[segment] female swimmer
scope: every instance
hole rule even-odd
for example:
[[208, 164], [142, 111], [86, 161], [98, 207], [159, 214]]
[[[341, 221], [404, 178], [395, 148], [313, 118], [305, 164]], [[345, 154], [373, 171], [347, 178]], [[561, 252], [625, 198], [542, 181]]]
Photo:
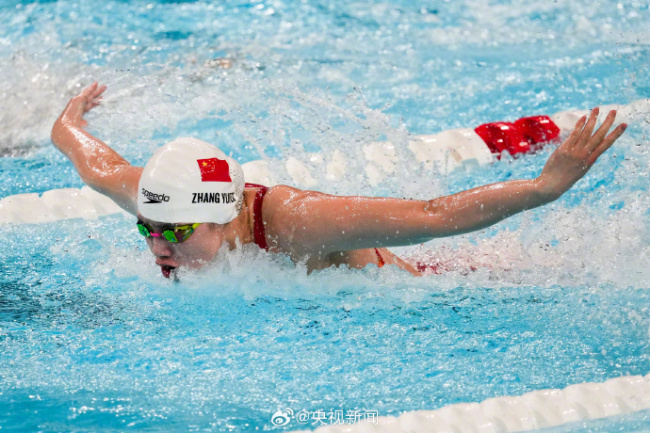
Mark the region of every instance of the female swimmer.
[[417, 269], [388, 251], [386, 247], [420, 244], [434, 238], [466, 233], [490, 226], [514, 214], [546, 204], [557, 199], [583, 177], [600, 156], [621, 136], [627, 126], [621, 123], [608, 134], [617, 113], [612, 110], [595, 133], [598, 107], [580, 119], [568, 138], [550, 157], [538, 178], [501, 182], [426, 201], [389, 198], [346, 197], [301, 190], [283, 185], [270, 188], [244, 183], [242, 170], [238, 163], [213, 146], [196, 139], [179, 139], [160, 147], [144, 167], [134, 167], [104, 143], [83, 129], [86, 125], [83, 115], [99, 104], [105, 88], [95, 82], [71, 100], [52, 128], [52, 142], [69, 158], [86, 184], [115, 201], [121, 207], [138, 218], [138, 227], [166, 278], [179, 266], [197, 268], [211, 261], [224, 243], [232, 250], [239, 244], [254, 243], [270, 251], [288, 254], [294, 262], [305, 262], [309, 271], [343, 265], [360, 269], [369, 264], [393, 264], [415, 275], [421, 275]]

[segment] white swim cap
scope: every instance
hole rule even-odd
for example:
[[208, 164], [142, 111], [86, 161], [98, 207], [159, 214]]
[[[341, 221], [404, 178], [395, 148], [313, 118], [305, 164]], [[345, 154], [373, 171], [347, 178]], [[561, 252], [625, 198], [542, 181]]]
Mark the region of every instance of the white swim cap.
[[147, 163], [140, 178], [138, 193], [138, 210], [141, 215], [151, 220], [166, 223], [205, 223], [210, 222], [224, 224], [233, 220], [239, 214], [243, 201], [244, 179], [243, 172], [239, 164], [216, 147], [195, 138], [179, 138], [159, 148]]

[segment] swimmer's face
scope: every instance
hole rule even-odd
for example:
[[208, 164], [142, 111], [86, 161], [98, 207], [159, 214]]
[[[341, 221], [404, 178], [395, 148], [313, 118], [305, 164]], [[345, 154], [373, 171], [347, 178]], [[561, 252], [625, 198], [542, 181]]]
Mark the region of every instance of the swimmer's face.
[[[169, 277], [172, 271], [177, 267], [199, 268], [208, 263], [216, 256], [223, 242], [223, 226], [215, 224], [205, 223], [198, 226], [194, 231], [185, 241], [177, 243], [170, 242], [162, 237], [146, 237], [146, 242], [156, 259], [156, 264], [161, 267], [162, 272], [165, 277]], [[167, 224], [158, 222], [139, 216], [144, 223], [153, 229], [154, 233], [159, 233], [176, 225], [192, 224], [190, 223]]]

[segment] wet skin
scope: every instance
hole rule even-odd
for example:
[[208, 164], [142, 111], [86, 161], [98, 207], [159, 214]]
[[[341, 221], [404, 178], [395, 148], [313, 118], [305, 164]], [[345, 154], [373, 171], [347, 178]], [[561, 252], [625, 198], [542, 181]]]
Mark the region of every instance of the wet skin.
[[[176, 243], [170, 242], [161, 236], [145, 238], [148, 246], [155, 258], [156, 265], [160, 266], [164, 276], [168, 278], [175, 269], [182, 266], [194, 269], [200, 268], [211, 261], [216, 256], [224, 241], [222, 226], [215, 224], [205, 223], [198, 226], [194, 231], [185, 241]], [[140, 220], [153, 229], [154, 233], [160, 233], [164, 230], [181, 225], [188, 225], [192, 223], [167, 224], [150, 220], [139, 215]]]

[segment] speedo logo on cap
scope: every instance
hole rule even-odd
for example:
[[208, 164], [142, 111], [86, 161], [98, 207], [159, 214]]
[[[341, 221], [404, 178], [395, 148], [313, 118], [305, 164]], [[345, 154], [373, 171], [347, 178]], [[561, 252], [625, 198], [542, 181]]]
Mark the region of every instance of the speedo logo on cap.
[[157, 194], [149, 191], [144, 188], [142, 188], [142, 194], [150, 201], [144, 202], [147, 204], [152, 204], [157, 203], [168, 202], [170, 198], [168, 195], [162, 194]]

